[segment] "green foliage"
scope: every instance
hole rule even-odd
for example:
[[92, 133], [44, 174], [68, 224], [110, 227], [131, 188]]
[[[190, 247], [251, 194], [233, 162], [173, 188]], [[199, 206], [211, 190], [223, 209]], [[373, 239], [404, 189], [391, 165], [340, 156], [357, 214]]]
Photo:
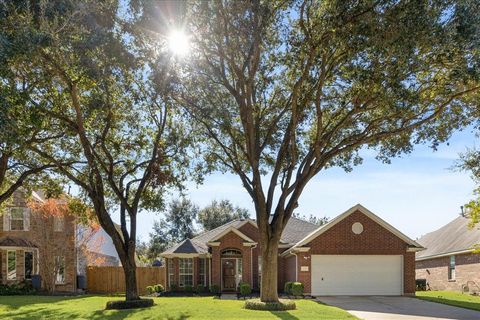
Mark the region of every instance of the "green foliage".
[[185, 285], [183, 289], [185, 292], [189, 293], [193, 292], [193, 286], [189, 285]]
[[155, 304], [153, 299], [139, 299], [139, 300], [117, 301], [110, 301], [106, 303], [106, 310], [118, 310], [129, 309], [144, 308], [151, 307]]
[[328, 223], [329, 219], [328, 217], [319, 217], [315, 216], [312, 214], [310, 214], [310, 216], [303, 215], [296, 213], [293, 214], [294, 217], [302, 220], [307, 221], [313, 224], [320, 226], [325, 224]]
[[291, 286], [290, 293], [291, 295], [296, 296], [302, 296], [304, 292], [304, 287], [303, 283], [299, 282], [293, 282]]
[[30, 283], [24, 282], [22, 282], [18, 284], [4, 285], [6, 284], [0, 284], [0, 296], [17, 295], [30, 295], [35, 293], [35, 289], [32, 287]]
[[280, 298], [278, 302], [263, 302], [259, 300], [261, 299], [249, 299], [245, 301], [245, 309], [255, 310], [270, 311], [278, 311], [295, 310], [296, 308], [296, 304], [295, 302], [291, 300], [281, 299]]
[[183, 197], [184, 198], [172, 200], [163, 218], [154, 222], [153, 230], [150, 234], [150, 239], [148, 245], [148, 252], [147, 254], [150, 259], [155, 259], [164, 251], [173, 244], [180, 242], [188, 238], [192, 238], [195, 234], [195, 221], [197, 217], [198, 207], [187, 198]]
[[251, 295], [252, 291], [251, 287], [249, 283], [240, 283], [239, 288], [240, 286], [240, 294], [243, 296]]
[[284, 286], [284, 292], [285, 294], [290, 295], [291, 293], [291, 289], [294, 282], [286, 282]]
[[164, 286], [160, 284], [157, 284], [153, 286], [154, 291], [157, 293], [163, 293], [165, 291]]
[[149, 294], [152, 294], [156, 292], [154, 286], [147, 286], [146, 289]]
[[219, 286], [214, 284], [215, 285], [211, 285], [210, 288], [210, 293], [215, 294], [219, 294], [220, 292], [220, 288]]
[[200, 294], [203, 293], [205, 293], [207, 290], [208, 289], [204, 286], [200, 284], [198, 286], [197, 284], [196, 292]]
[[170, 291], [173, 292], [177, 292], [178, 290], [178, 286], [175, 284], [170, 284]]
[[206, 231], [211, 230], [216, 228], [231, 221], [238, 219], [248, 219], [250, 216], [248, 210], [238, 207], [236, 207], [228, 200], [225, 199], [220, 201], [214, 200], [208, 205], [200, 210], [198, 214], [198, 220], [202, 227]]

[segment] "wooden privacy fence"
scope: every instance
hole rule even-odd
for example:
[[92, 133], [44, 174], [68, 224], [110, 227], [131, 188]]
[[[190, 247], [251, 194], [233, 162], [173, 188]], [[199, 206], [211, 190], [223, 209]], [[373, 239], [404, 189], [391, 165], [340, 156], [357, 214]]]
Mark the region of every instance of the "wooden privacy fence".
[[[89, 266], [87, 269], [87, 291], [93, 293], [107, 293], [111, 294], [116, 293], [125, 293], [125, 279], [123, 269], [122, 267], [103, 267]], [[165, 267], [137, 267], [136, 273], [137, 275], [137, 287], [140, 294], [146, 294], [147, 292], [146, 287], [157, 284], [162, 284], [165, 288]]]

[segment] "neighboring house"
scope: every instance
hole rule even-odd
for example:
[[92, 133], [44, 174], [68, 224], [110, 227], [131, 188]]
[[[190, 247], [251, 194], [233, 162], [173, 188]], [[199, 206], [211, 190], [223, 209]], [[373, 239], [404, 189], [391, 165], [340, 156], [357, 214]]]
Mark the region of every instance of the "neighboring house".
[[88, 241], [86, 241], [87, 250], [79, 250], [77, 266], [78, 274], [86, 276], [87, 272], [86, 273], [87, 266], [120, 266], [120, 261], [110, 236], [106, 233], [104, 229], [100, 228], [94, 232], [94, 234], [90, 235], [88, 230], [86, 231], [84, 226], [79, 225], [77, 228], [77, 243], [81, 243], [81, 237], [86, 233], [88, 234]]
[[[78, 249], [80, 241], [79, 236], [83, 232], [79, 232], [82, 227], [78, 225], [74, 216], [52, 217], [48, 220], [40, 218], [38, 214], [27, 207], [25, 194], [21, 191], [17, 191], [3, 212], [0, 212], [0, 284], [12, 284], [31, 280], [33, 275], [41, 274], [48, 267], [43, 259], [54, 259], [60, 263], [55, 279], [55, 291], [74, 292], [77, 288], [77, 274], [85, 274], [84, 271], [86, 258], [82, 250]], [[95, 258], [94, 261], [101, 261], [100, 265], [119, 265], [118, 256], [112, 250], [111, 238], [100, 228], [87, 244], [87, 253]], [[44, 201], [41, 192], [32, 192], [32, 199], [40, 202]]]
[[[57, 291], [71, 292], [76, 290], [76, 258], [75, 231], [76, 225], [75, 218], [71, 216], [59, 218], [52, 218], [47, 221], [43, 220], [31, 210], [27, 206], [25, 194], [18, 190], [13, 196], [12, 200], [4, 211], [0, 220], [0, 283], [8, 285], [31, 279], [33, 275], [41, 274], [42, 259], [56, 259], [60, 266], [55, 279], [55, 286]], [[43, 201], [40, 193], [33, 192], [32, 196], [35, 201]], [[57, 246], [60, 250], [52, 250]]]
[[[303, 283], [307, 294], [316, 295], [413, 295], [415, 291], [415, 252], [423, 249], [420, 245], [406, 236], [361, 205], [356, 205], [321, 227], [292, 217], [283, 232], [279, 248], [278, 263], [278, 288], [282, 291], [285, 281], [298, 281]], [[257, 225], [254, 220], [236, 220], [175, 245], [161, 254], [166, 259], [167, 273], [167, 287], [174, 285], [179, 287], [203, 285], [207, 286], [218, 285], [222, 292], [236, 291], [240, 282], [247, 282], [256, 290], [260, 288], [262, 259], [258, 242], [259, 236]]]
[[470, 221], [469, 217], [463, 216], [459, 216], [451, 222], [437, 230], [427, 234], [420, 238], [418, 242], [427, 249], [416, 254], [416, 279], [426, 279], [428, 288], [432, 290], [447, 290], [480, 292], [480, 254], [472, 253], [473, 248], [476, 244], [480, 244], [480, 230], [477, 228], [469, 228], [468, 225]]

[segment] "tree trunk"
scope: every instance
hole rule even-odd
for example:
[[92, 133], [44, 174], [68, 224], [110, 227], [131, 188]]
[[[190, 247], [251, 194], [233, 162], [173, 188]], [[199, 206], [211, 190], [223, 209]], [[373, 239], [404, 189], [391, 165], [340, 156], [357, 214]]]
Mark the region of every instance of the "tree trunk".
[[263, 236], [259, 238], [261, 238], [260, 242], [266, 242], [264, 243], [260, 243], [261, 247], [262, 255], [262, 266], [260, 298], [262, 302], [278, 302], [278, 242], [274, 238], [270, 238], [266, 241], [262, 241]]
[[125, 277], [126, 300], [139, 300], [140, 298], [138, 292], [136, 274], [136, 267], [135, 260], [133, 255], [127, 253], [127, 259], [126, 263], [123, 263], [123, 266]]

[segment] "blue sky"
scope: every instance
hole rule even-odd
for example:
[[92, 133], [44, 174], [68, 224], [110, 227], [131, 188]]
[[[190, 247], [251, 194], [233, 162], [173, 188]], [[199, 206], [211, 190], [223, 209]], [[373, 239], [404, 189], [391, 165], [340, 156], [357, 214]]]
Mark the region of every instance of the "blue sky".
[[[316, 176], [309, 184], [300, 199], [298, 212], [308, 215], [335, 217], [359, 202], [413, 239], [434, 230], [454, 219], [460, 213], [460, 206], [472, 198], [472, 192], [475, 186], [468, 173], [452, 171], [451, 168], [460, 153], [476, 145], [477, 139], [471, 129], [454, 134], [448, 144], [441, 145], [436, 153], [426, 146], [420, 145], [410, 154], [393, 160], [391, 164], [383, 164], [367, 153], [362, 165], [354, 168], [353, 172], [347, 173], [338, 168], [329, 169]], [[216, 173], [206, 178], [203, 185], [189, 184], [188, 196], [201, 207], [206, 205], [214, 199], [229, 199], [235, 204], [249, 209], [254, 218], [253, 204], [236, 175]], [[140, 240], [147, 240], [154, 220], [160, 218], [162, 214], [141, 213], [139, 217], [138, 232]]]

